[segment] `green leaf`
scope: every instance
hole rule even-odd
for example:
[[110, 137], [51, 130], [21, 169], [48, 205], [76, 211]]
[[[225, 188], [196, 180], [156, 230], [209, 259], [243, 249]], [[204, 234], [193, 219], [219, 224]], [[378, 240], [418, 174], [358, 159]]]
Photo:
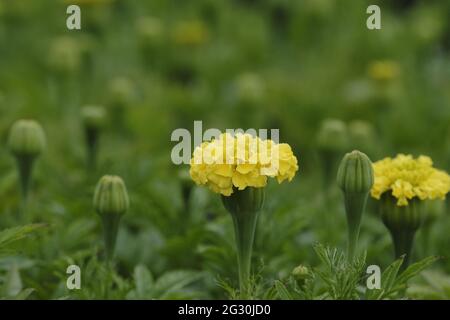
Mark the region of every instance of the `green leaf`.
[[6, 247], [6, 246], [15, 241], [22, 239], [26, 237], [30, 234], [39, 229], [43, 228], [47, 226], [46, 224], [31, 224], [23, 226], [22, 226], [6, 229], [2, 231], [0, 231], [0, 248]]
[[286, 287], [281, 281], [277, 280], [275, 282], [275, 286], [278, 296], [283, 300], [293, 300], [293, 298], [291, 294], [289, 292]]
[[394, 284], [399, 270], [404, 260], [404, 256], [401, 256], [400, 258], [396, 260], [390, 265], [386, 268], [386, 270], [382, 273], [382, 277], [381, 284], [383, 288], [387, 291], [388, 291], [392, 288]]
[[157, 279], [155, 283], [154, 288], [155, 298], [163, 299], [171, 293], [175, 292], [182, 289], [188, 285], [200, 279], [203, 275], [202, 273], [191, 271], [185, 271], [171, 271], [167, 272]]
[[440, 258], [436, 256], [430, 256], [410, 265], [406, 270], [404, 270], [396, 280], [396, 285], [400, 285], [405, 284], [408, 280], [417, 275], [432, 264]]
[[139, 265], [135, 267], [134, 272], [134, 278], [136, 290], [136, 294], [138, 298], [143, 298], [147, 295], [145, 294], [150, 291], [153, 286], [154, 282], [153, 277], [151, 273], [146, 267], [142, 265]]
[[25, 300], [36, 290], [32, 288], [26, 288], [18, 293], [18, 294], [13, 297], [12, 298], [12, 299], [17, 300]]
[[22, 282], [19, 270], [17, 266], [13, 265], [10, 269], [5, 279], [5, 282], [3, 288], [4, 295], [8, 297], [12, 297], [18, 294], [22, 291]]
[[393, 287], [399, 270], [404, 260], [404, 256], [402, 256], [396, 260], [385, 269], [381, 276], [381, 289], [368, 289], [366, 293], [367, 299], [374, 300], [380, 300], [388, 296], [391, 292]]

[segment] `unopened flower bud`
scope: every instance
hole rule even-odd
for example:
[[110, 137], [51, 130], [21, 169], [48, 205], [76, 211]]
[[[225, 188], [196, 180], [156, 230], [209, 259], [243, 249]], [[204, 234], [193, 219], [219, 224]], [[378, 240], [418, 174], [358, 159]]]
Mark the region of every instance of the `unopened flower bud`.
[[357, 193], [368, 194], [372, 187], [374, 180], [374, 175], [371, 161], [365, 154], [356, 150], [349, 153], [347, 153], [342, 160], [339, 167], [337, 177], [337, 183], [344, 193]]
[[106, 113], [105, 109], [101, 106], [90, 105], [82, 108], [82, 114], [83, 122], [86, 128], [99, 130], [97, 129], [99, 129], [104, 125], [106, 117]]
[[303, 265], [300, 265], [293, 269], [294, 270], [290, 273], [299, 284], [303, 284], [310, 276], [310, 272], [308, 268], [307, 267]]
[[125, 185], [122, 179], [117, 176], [113, 176], [107, 175], [102, 177], [97, 185], [95, 192], [94, 199], [94, 207], [98, 213], [102, 215], [107, 214], [116, 214], [120, 215], [125, 213], [129, 206], [129, 200], [127, 190]]
[[376, 149], [377, 142], [375, 141], [376, 137], [375, 130], [371, 123], [365, 121], [359, 120], [355, 120], [350, 122], [348, 126], [351, 147], [357, 149], [364, 149], [368, 155], [372, 156]]
[[44, 149], [46, 144], [46, 140], [44, 131], [39, 123], [33, 120], [17, 120], [12, 127], [8, 139], [8, 146], [12, 153], [16, 156], [22, 156], [35, 157], [39, 155]]
[[348, 228], [348, 257], [350, 260], [354, 258], [360, 229], [361, 218], [364, 211], [368, 195], [374, 181], [374, 175], [371, 160], [363, 153], [356, 150], [345, 155], [339, 167], [337, 177], [337, 182], [339, 186], [343, 191]]
[[336, 119], [325, 119], [322, 123], [318, 135], [317, 140], [317, 144], [319, 149], [329, 151], [340, 151], [345, 150], [348, 144], [348, 137], [347, 128], [344, 122], [340, 120]]
[[348, 136], [346, 124], [340, 120], [334, 119], [327, 119], [322, 122], [317, 138], [317, 145], [323, 168], [323, 173], [325, 189], [329, 189], [336, 171], [337, 164], [344, 151], [348, 145]]
[[120, 177], [106, 175], [101, 178], [97, 185], [94, 196], [94, 208], [101, 217], [104, 231], [104, 237], [106, 256], [107, 261], [111, 261], [114, 254], [115, 245], [118, 231], [119, 223], [122, 216], [128, 209], [129, 205], [129, 200], [127, 190], [123, 181]]
[[44, 131], [39, 123], [33, 120], [19, 120], [14, 123], [10, 131], [8, 139], [8, 146], [14, 156], [15, 156], [20, 180], [20, 185], [22, 193], [22, 210], [26, 210], [25, 209], [35, 158], [41, 154], [44, 149], [46, 144], [46, 140]]
[[99, 132], [104, 125], [106, 118], [106, 112], [104, 108], [100, 106], [86, 106], [82, 108], [82, 115], [85, 133], [86, 144], [87, 148], [87, 164], [90, 169], [95, 168], [97, 155], [98, 150]]

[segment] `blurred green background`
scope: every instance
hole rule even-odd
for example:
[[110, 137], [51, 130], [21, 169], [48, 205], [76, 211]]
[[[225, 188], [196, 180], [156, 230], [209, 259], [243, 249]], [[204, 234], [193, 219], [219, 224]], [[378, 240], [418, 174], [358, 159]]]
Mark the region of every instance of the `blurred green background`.
[[[268, 281], [284, 276], [300, 263], [314, 266], [318, 262], [310, 246], [317, 241], [344, 248], [346, 236], [345, 218], [341, 196], [332, 178], [324, 176], [320, 148], [336, 140], [321, 142], [317, 135], [327, 118], [343, 121], [348, 141], [338, 151], [342, 153], [357, 148], [367, 153], [373, 161], [399, 153], [426, 154], [433, 158], [436, 167], [450, 171], [450, 1], [355, 1], [343, 3], [336, 0], [196, 0], [186, 1], [162, 0], [140, 1], [111, 0], [35, 1], [0, 0], [0, 225], [1, 229], [30, 221], [50, 223], [48, 230], [20, 244], [21, 254], [0, 259], [0, 274], [7, 274], [12, 265], [18, 266], [24, 287], [36, 288], [33, 298], [57, 298], [75, 294], [65, 289], [65, 269], [69, 261], [87, 267], [86, 279], [95, 279], [95, 268], [89, 269], [101, 243], [101, 227], [91, 205], [94, 186], [99, 177], [108, 173], [122, 175], [130, 192], [131, 206], [120, 231], [117, 256], [119, 274], [123, 282], [110, 297], [124, 299], [132, 288], [133, 269], [141, 263], [157, 277], [169, 270], [186, 270], [202, 277], [190, 286], [165, 297], [224, 298], [224, 291], [215, 283], [217, 274], [235, 284], [236, 277], [231, 219], [221, 206], [219, 196], [192, 186], [181, 168], [172, 164], [170, 135], [175, 128], [193, 129], [193, 120], [203, 120], [203, 128], [280, 128], [280, 141], [290, 143], [299, 161], [300, 170], [291, 184], [268, 185], [268, 200], [257, 232], [255, 263], [262, 277]], [[32, 203], [25, 221], [17, 221], [18, 196], [14, 163], [5, 146], [8, 129], [19, 118], [34, 118], [42, 124], [47, 134], [48, 148], [36, 167]], [[385, 266], [393, 260], [389, 235], [377, 216], [374, 203], [369, 203], [362, 226], [360, 247], [368, 250], [368, 263]], [[98, 166], [95, 171], [86, 171], [81, 108], [85, 105], [104, 105], [109, 117], [101, 136]], [[436, 219], [418, 235], [414, 254], [418, 259], [433, 254], [448, 256], [450, 245], [450, 217], [447, 208], [436, 206]], [[80, 4], [82, 29], [70, 31], [66, 29], [66, 7], [70, 4]], [[419, 278], [416, 291], [410, 290], [410, 297], [441, 297], [442, 290]], [[371, 3], [381, 6], [381, 30], [368, 30], [366, 9]], [[434, 266], [433, 276], [450, 288], [450, 261], [443, 259]], [[93, 282], [76, 297], [101, 298]]]

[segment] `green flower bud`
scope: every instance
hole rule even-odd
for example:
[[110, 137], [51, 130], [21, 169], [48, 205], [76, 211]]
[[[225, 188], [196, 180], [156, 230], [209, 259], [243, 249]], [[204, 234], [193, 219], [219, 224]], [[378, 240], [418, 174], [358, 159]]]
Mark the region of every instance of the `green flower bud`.
[[120, 219], [124, 213], [128, 210], [129, 204], [129, 200], [126, 187], [122, 179], [117, 176], [110, 176], [106, 175], [101, 178], [97, 185], [94, 196], [94, 208], [101, 217], [104, 231], [104, 237], [106, 256], [107, 261], [111, 261], [113, 257]]
[[112, 79], [109, 85], [108, 89], [110, 97], [111, 105], [118, 108], [128, 105], [135, 97], [135, 87], [133, 83], [129, 78], [123, 77], [117, 77]]
[[94, 106], [86, 106], [82, 108], [82, 116], [84, 125], [87, 150], [87, 162], [88, 168], [92, 169], [95, 168], [98, 150], [99, 132], [104, 125], [106, 118], [106, 112], [104, 108], [100, 106]]
[[406, 254], [406, 256], [402, 267], [404, 268], [409, 264], [415, 235], [416, 232], [422, 224], [424, 219], [424, 202], [416, 197], [409, 200], [407, 205], [403, 206], [397, 206], [397, 199], [387, 192], [386, 192], [381, 195], [380, 204], [380, 214], [383, 222], [390, 232], [393, 241], [395, 254], [396, 259]]
[[340, 120], [336, 119], [325, 119], [322, 123], [319, 131], [317, 139], [317, 144], [320, 150], [335, 151], [341, 151], [346, 149], [348, 145], [348, 135], [347, 128], [344, 122]]
[[14, 155], [19, 157], [24, 156], [31, 157], [35, 157], [39, 155], [44, 149], [46, 144], [46, 140], [44, 131], [39, 123], [33, 120], [19, 120], [14, 123], [10, 131], [8, 139], [8, 144], [9, 148]]
[[324, 187], [328, 190], [332, 183], [336, 170], [337, 163], [348, 145], [348, 135], [345, 123], [336, 119], [327, 119], [322, 122], [317, 138], [317, 145], [319, 152], [320, 159], [322, 163], [323, 169]]
[[339, 167], [337, 177], [337, 182], [344, 194], [344, 198], [348, 229], [348, 258], [353, 259], [356, 249], [359, 233], [362, 214], [363, 214], [369, 192], [372, 187], [374, 180], [374, 175], [371, 160], [363, 153], [356, 150], [345, 155]]
[[259, 103], [264, 97], [265, 90], [264, 85], [263, 79], [257, 74], [249, 73], [242, 73], [236, 81], [236, 91], [239, 102], [250, 105], [254, 103]]
[[8, 146], [12, 153], [16, 159], [19, 174], [21, 191], [22, 191], [22, 211], [25, 211], [28, 194], [33, 168], [35, 158], [44, 150], [46, 143], [45, 133], [40, 124], [33, 120], [19, 120], [14, 123], [10, 131], [8, 139]]
[[310, 276], [310, 272], [308, 268], [307, 267], [303, 265], [300, 265], [293, 269], [294, 270], [290, 273], [299, 284], [303, 284]]
[[90, 105], [82, 108], [82, 116], [85, 127], [93, 130], [95, 129], [97, 130], [102, 128], [105, 122], [106, 118], [106, 113], [105, 109], [101, 106]]
[[129, 200], [127, 190], [125, 185], [122, 179], [118, 176], [114, 176], [106, 175], [101, 178], [97, 185], [94, 196], [94, 207], [97, 212], [101, 215], [106, 214], [116, 214], [120, 215], [125, 213], [129, 206]]
[[234, 190], [230, 196], [222, 196], [222, 201], [225, 207], [230, 213], [232, 217], [234, 225], [235, 237], [238, 255], [239, 278], [241, 298], [246, 298], [249, 294], [249, 282], [251, 266], [251, 258], [255, 231], [258, 217], [263, 205], [265, 196], [265, 188], [256, 188], [248, 187], [243, 190]]
[[154, 45], [160, 43], [163, 37], [164, 31], [163, 25], [160, 19], [153, 17], [142, 17], [137, 20], [136, 25], [136, 30], [139, 38], [142, 45], [146, 45], [149, 46]]
[[58, 73], [63, 74], [69, 74], [77, 71], [80, 67], [82, 61], [80, 51], [80, 43], [72, 37], [66, 36], [62, 36], [54, 39], [50, 45], [49, 49], [48, 58], [48, 66], [53, 70]]
[[355, 120], [350, 123], [348, 127], [351, 143], [352, 148], [359, 149], [363, 149], [367, 151], [370, 156], [375, 151], [374, 146], [376, 145], [375, 136], [375, 130], [373, 126], [368, 122], [359, 120]]
[[374, 182], [374, 175], [371, 160], [363, 153], [356, 150], [345, 155], [339, 166], [337, 177], [337, 183], [344, 193], [360, 193], [367, 194], [370, 190]]

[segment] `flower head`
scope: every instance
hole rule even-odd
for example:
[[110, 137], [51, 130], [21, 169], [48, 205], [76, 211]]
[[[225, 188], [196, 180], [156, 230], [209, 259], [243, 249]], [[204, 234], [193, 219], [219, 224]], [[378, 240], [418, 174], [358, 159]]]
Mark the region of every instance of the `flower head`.
[[271, 140], [263, 140], [248, 134], [237, 134], [234, 136], [226, 133], [220, 135], [219, 139], [215, 139], [209, 142], [204, 142], [194, 150], [190, 171], [191, 178], [199, 185], [206, 185], [213, 191], [221, 194], [225, 196], [230, 196], [233, 192], [233, 187], [242, 190], [248, 187], [262, 188], [266, 186], [268, 177], [276, 178], [279, 183], [285, 180], [292, 180], [298, 168], [298, 164], [297, 159], [294, 155], [290, 146], [284, 143], [277, 144]]
[[373, 163], [375, 179], [371, 193], [372, 197], [379, 199], [383, 193], [390, 191], [392, 195], [397, 199], [397, 206], [404, 206], [408, 205], [408, 201], [416, 197], [421, 200], [444, 199], [450, 188], [450, 176], [445, 172], [434, 168], [431, 158], [424, 156], [420, 156], [415, 159], [410, 155], [399, 154], [393, 159], [389, 157]]

